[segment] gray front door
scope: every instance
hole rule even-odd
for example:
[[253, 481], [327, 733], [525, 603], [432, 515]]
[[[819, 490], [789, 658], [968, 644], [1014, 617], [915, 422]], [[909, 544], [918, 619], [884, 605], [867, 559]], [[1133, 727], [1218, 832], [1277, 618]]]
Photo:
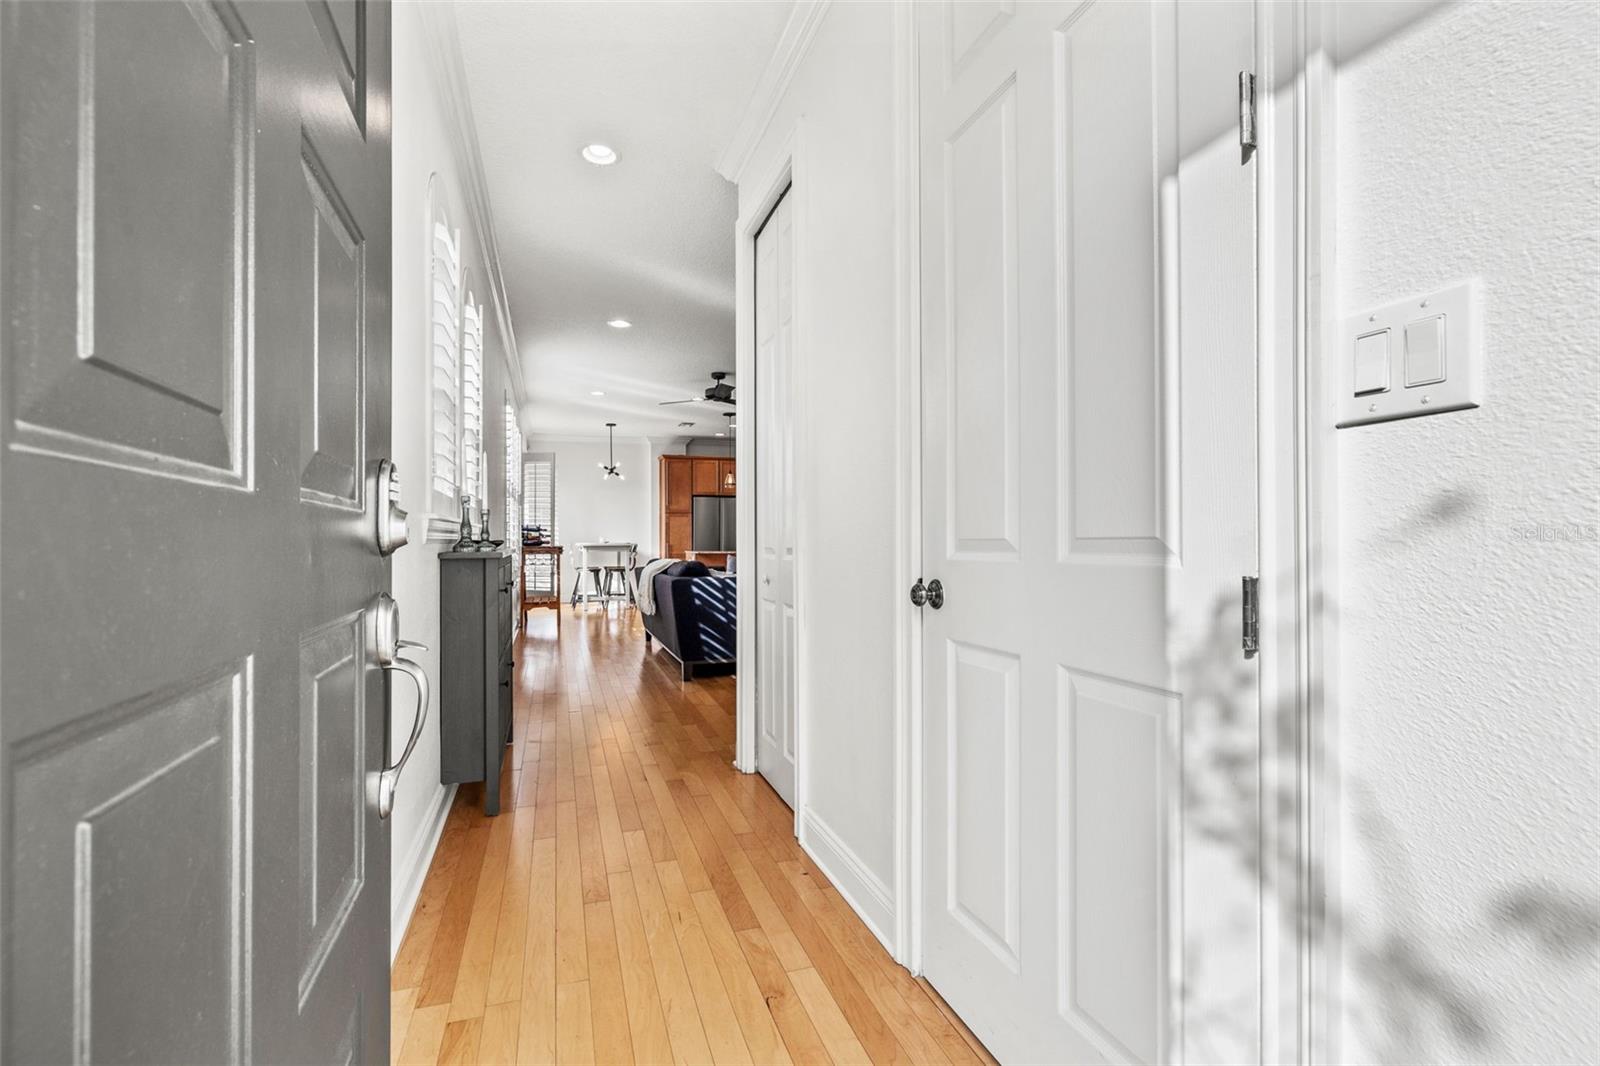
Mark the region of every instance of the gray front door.
[[10, 1062], [384, 1061], [387, 1054], [388, 837], [370, 795], [385, 749], [384, 680], [370, 653], [369, 608], [390, 578], [372, 540], [374, 497], [366, 472], [389, 445], [389, 9], [375, 2], [162, 0], [142, 3], [9, 2], [0, 13], [0, 247], [3, 258], [3, 445], [0, 449], [0, 883], [0, 1059]]

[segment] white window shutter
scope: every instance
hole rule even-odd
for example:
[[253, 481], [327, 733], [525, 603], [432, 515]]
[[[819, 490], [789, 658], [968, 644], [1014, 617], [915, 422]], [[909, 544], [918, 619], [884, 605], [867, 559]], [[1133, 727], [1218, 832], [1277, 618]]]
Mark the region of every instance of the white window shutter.
[[484, 438], [483, 351], [482, 309], [468, 292], [463, 311], [461, 353], [461, 493], [475, 496], [480, 507], [486, 500], [486, 473], [483, 462], [485, 446]]
[[[549, 453], [530, 454], [523, 465], [522, 505], [525, 525], [544, 529], [548, 543], [559, 543], [556, 525], [554, 455]], [[539, 555], [530, 559], [528, 571], [525, 577], [534, 591], [547, 593], [558, 592], [559, 574], [553, 564], [553, 555]]]
[[458, 354], [460, 343], [460, 239], [443, 217], [439, 215], [432, 226], [430, 300], [430, 344], [432, 424], [430, 428], [431, 481], [434, 512], [449, 516], [458, 514], [457, 499], [461, 473], [459, 464], [460, 394], [460, 368]]

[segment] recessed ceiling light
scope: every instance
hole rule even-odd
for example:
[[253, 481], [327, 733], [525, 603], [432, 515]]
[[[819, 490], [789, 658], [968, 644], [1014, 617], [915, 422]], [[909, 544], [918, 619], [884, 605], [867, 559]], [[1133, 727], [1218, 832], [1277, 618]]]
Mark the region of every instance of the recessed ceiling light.
[[614, 318], [607, 321], [607, 325], [615, 329], [626, 329], [631, 328], [632, 323], [626, 319], [618, 318]]
[[726, 434], [722, 432], [716, 432], [715, 436], [720, 438], [726, 436]]
[[611, 147], [601, 144], [591, 144], [584, 147], [581, 153], [584, 159], [592, 164], [599, 166], [608, 166], [614, 164], [618, 158], [617, 154]]
[[600, 397], [605, 395], [604, 391], [600, 390], [592, 390], [590, 393], [591, 396]]

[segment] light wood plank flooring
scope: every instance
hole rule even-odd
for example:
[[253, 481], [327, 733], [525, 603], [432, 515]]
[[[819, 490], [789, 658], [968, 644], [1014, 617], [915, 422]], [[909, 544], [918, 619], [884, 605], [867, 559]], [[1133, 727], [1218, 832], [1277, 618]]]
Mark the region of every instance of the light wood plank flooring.
[[760, 777], [732, 770], [734, 685], [732, 677], [679, 682], [676, 662], [645, 645], [636, 610], [586, 607], [566, 610], [559, 636], [551, 611], [533, 611], [519, 649], [514, 749], [501, 783], [503, 815], [485, 819], [477, 786], [460, 788], [392, 974], [392, 1058], [396, 1063], [965, 1063], [994, 1062], [929, 987], [896, 965], [793, 838], [791, 811]]

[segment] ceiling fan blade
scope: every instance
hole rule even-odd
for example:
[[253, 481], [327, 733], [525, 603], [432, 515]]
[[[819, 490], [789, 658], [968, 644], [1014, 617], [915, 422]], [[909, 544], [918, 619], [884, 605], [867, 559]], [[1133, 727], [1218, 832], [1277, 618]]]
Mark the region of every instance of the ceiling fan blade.
[[698, 398], [690, 398], [692, 399], [687, 399], [672, 401], [661, 401], [657, 405], [664, 406], [698, 402], [703, 402]]

